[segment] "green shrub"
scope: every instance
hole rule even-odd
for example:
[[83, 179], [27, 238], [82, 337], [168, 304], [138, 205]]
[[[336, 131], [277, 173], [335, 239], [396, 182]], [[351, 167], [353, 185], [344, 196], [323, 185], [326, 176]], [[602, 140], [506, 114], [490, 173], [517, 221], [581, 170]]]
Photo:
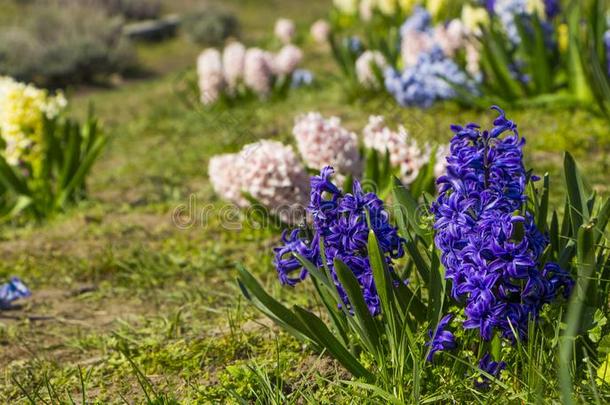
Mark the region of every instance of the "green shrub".
[[46, 3], [52, 2], [57, 4], [62, 7], [71, 6], [80, 6], [102, 10], [109, 15], [117, 16], [121, 16], [129, 20], [137, 20], [154, 19], [159, 17], [161, 13], [161, 0], [54, 0], [47, 0]]
[[239, 32], [239, 23], [236, 17], [232, 14], [226, 11], [211, 8], [207, 8], [185, 16], [182, 23], [182, 27], [191, 40], [199, 44], [209, 46], [217, 46], [222, 44], [225, 39], [231, 36], [237, 36]]
[[45, 6], [33, 8], [21, 24], [0, 28], [0, 74], [8, 75], [24, 81], [30, 81], [43, 86], [61, 86], [69, 84], [95, 81], [102, 77], [115, 73], [123, 73], [135, 66], [135, 53], [129, 42], [122, 35], [122, 20], [118, 18], [110, 18], [98, 9], [76, 6], [65, 7], [61, 9]]

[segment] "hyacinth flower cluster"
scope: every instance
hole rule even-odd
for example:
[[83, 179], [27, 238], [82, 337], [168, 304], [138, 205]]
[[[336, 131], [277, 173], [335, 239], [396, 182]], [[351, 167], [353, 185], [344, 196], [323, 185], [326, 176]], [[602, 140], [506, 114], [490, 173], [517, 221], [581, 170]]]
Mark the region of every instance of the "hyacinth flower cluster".
[[16, 277], [12, 277], [9, 282], [2, 285], [0, 285], [0, 309], [6, 309], [10, 308], [13, 302], [19, 299], [24, 298], [31, 296], [31, 292], [21, 280]]
[[365, 303], [372, 315], [378, 315], [381, 311], [380, 301], [378, 296], [368, 255], [367, 244], [368, 233], [371, 228], [378, 239], [380, 247], [390, 271], [393, 271], [393, 260], [404, 256], [402, 240], [398, 235], [397, 229], [391, 225], [382, 200], [373, 193], [364, 193], [358, 181], [354, 181], [352, 193], [343, 193], [333, 182], [332, 177], [335, 171], [330, 167], [324, 167], [318, 176], [311, 177], [311, 196], [309, 205], [307, 210], [312, 222], [311, 233], [298, 229], [283, 232], [282, 240], [283, 244], [275, 249], [275, 257], [274, 262], [280, 282], [285, 285], [294, 286], [305, 279], [308, 273], [294, 254], [302, 256], [320, 269], [328, 267], [343, 303], [349, 307], [348, 297], [338, 278], [334, 268], [334, 260], [339, 259], [345, 263], [353, 273], [361, 287]]
[[[209, 162], [208, 173], [214, 191], [222, 198], [244, 208], [251, 204], [243, 193], [250, 195], [287, 223], [298, 223], [302, 218], [302, 214], [307, 204], [309, 187], [306, 174], [308, 170], [321, 170], [330, 165], [336, 170], [335, 181], [341, 185], [348, 176], [352, 178], [361, 178], [365, 159], [360, 150], [358, 135], [343, 126], [339, 117], [325, 117], [317, 111], [297, 116], [292, 132], [298, 151], [297, 155], [291, 147], [276, 141], [264, 140], [244, 147], [241, 152], [214, 156]], [[410, 136], [402, 124], [397, 130], [389, 129], [382, 116], [371, 116], [367, 125], [363, 130], [363, 143], [365, 148], [376, 151], [381, 155], [388, 153], [391, 166], [404, 184], [410, 184], [416, 179], [424, 165], [429, 162], [433, 150], [429, 144], [419, 146]], [[437, 177], [445, 172], [446, 145], [441, 145], [436, 149], [434, 173]]]
[[316, 21], [311, 25], [310, 30], [310, 34], [314, 41], [318, 44], [325, 44], [327, 43], [332, 30], [330, 24], [326, 21], [321, 19]]
[[486, 9], [493, 15], [497, 16], [505, 29], [507, 35], [512, 43], [517, 44], [521, 41], [520, 35], [516, 20], [518, 19], [524, 23], [535, 14], [541, 19], [546, 26], [548, 33], [552, 32], [552, 29], [546, 20], [551, 20], [560, 13], [561, 9], [559, 0], [486, 0]]
[[476, 88], [475, 84], [453, 59], [460, 50], [466, 51], [467, 68], [473, 76], [478, 73], [478, 50], [468, 38], [469, 33], [464, 24], [458, 19], [453, 20], [445, 25], [432, 26], [432, 17], [426, 9], [417, 6], [412, 15], [405, 21], [400, 30], [401, 38], [401, 54], [404, 70], [400, 71], [393, 68], [387, 68], [384, 73], [386, 89], [397, 101], [400, 105], [409, 106], [429, 107], [435, 102], [441, 100], [452, 99], [458, 96], [453, 86], [459, 86], [471, 92], [476, 93]]
[[281, 18], [276, 21], [274, 29], [274, 33], [277, 39], [278, 39], [284, 44], [288, 44], [292, 43], [296, 35], [296, 26], [294, 22], [290, 19], [285, 18]]
[[[388, 153], [391, 165], [398, 170], [398, 176], [404, 185], [408, 185], [412, 183], [418, 175], [420, 170], [430, 159], [432, 151], [430, 145], [419, 146], [415, 140], [411, 138], [407, 130], [403, 125], [399, 125], [396, 131], [387, 126], [382, 116], [371, 116], [366, 127], [363, 129], [363, 136], [364, 146], [369, 149], [375, 150], [382, 154]], [[434, 172], [436, 177], [441, 176], [445, 171], [446, 161], [445, 156], [448, 151], [446, 145], [440, 145], [436, 151]]]
[[462, 49], [465, 45], [466, 41], [466, 34], [464, 24], [458, 19], [452, 20], [446, 24], [432, 25], [432, 16], [427, 10], [421, 7], [416, 7], [412, 15], [406, 19], [400, 29], [401, 45], [401, 54], [403, 61], [405, 67], [410, 67], [417, 64], [420, 54], [430, 51], [434, 46], [438, 46], [448, 58], [453, 58], [458, 50]]
[[326, 118], [317, 112], [311, 112], [297, 117], [292, 132], [297, 144], [299, 152], [308, 167], [313, 169], [320, 170], [327, 166], [332, 166], [342, 175], [360, 176], [362, 170], [362, 160], [358, 148], [358, 138], [356, 134], [343, 127], [340, 118], [335, 116]]
[[457, 97], [455, 86], [464, 88], [473, 93], [477, 93], [476, 86], [454, 61], [446, 57], [441, 49], [435, 46], [428, 52], [420, 54], [417, 63], [413, 66], [400, 72], [392, 68], [386, 69], [384, 74], [386, 90], [392, 95], [401, 106], [415, 106], [425, 108], [431, 107], [437, 101], [453, 99]]
[[499, 114], [491, 130], [481, 130], [477, 124], [452, 127], [454, 134], [448, 159], [447, 174], [438, 179], [439, 197], [431, 208], [435, 218], [435, 244], [441, 252], [441, 260], [446, 270], [446, 278], [452, 282], [451, 296], [464, 306], [464, 328], [476, 330], [483, 341], [490, 341], [496, 332], [511, 342], [527, 339], [528, 321], [537, 319], [544, 305], [555, 301], [559, 296], [568, 297], [574, 284], [570, 275], [555, 262], [543, 262], [542, 254], [549, 242], [546, 236], [537, 228], [532, 213], [527, 210], [526, 186], [536, 178], [530, 178], [524, 169], [522, 148], [526, 140], [519, 135], [515, 123], [507, 119], [501, 109], [494, 107]]
[[222, 97], [234, 98], [243, 94], [252, 93], [261, 98], [266, 98], [270, 96], [276, 86], [286, 83], [295, 87], [310, 84], [314, 76], [308, 71], [298, 68], [302, 61], [303, 55], [301, 49], [294, 45], [289, 43], [283, 46], [276, 54], [259, 48], [247, 48], [239, 42], [232, 42], [225, 47], [222, 53], [216, 49], [206, 49], [198, 56], [197, 63], [198, 84], [201, 102], [205, 105], [215, 104]]
[[219, 155], [211, 158], [208, 168], [208, 172], [211, 183], [216, 193], [224, 199], [244, 208], [251, 205], [246, 196], [253, 198], [286, 223], [291, 224], [298, 223], [303, 220], [304, 208], [307, 204], [309, 187], [307, 173], [305, 168], [291, 147], [276, 141], [263, 140], [253, 144], [246, 145], [239, 153]]
[[356, 71], [356, 75], [359, 82], [363, 87], [371, 89], [377, 88], [379, 84], [377, 77], [376, 71], [383, 72], [386, 68], [388, 64], [382, 53], [378, 51], [367, 50], [360, 55], [356, 61], [355, 67]]
[[64, 111], [67, 105], [67, 101], [61, 92], [52, 97], [47, 91], [28, 84], [18, 82], [11, 78], [0, 76], [0, 142], [1, 152], [9, 165], [16, 166], [27, 164], [35, 170], [40, 163], [42, 148], [44, 125], [44, 119], [54, 119]]

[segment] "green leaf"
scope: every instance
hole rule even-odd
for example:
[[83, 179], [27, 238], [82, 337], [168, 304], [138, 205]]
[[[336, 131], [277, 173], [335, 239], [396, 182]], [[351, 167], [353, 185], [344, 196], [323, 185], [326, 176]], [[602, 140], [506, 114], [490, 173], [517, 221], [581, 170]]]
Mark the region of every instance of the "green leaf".
[[572, 156], [569, 152], [566, 152], [564, 159], [564, 169], [569, 202], [569, 213], [573, 230], [573, 234], [576, 235], [579, 229], [584, 222], [589, 220], [590, 217], [584, 192], [584, 187], [575, 162]]
[[370, 189], [370, 183], [378, 185], [379, 179], [379, 159], [377, 151], [373, 149], [368, 149], [366, 152], [366, 160], [364, 174], [363, 178], [367, 191], [376, 191]]
[[551, 224], [549, 234], [551, 245], [553, 252], [557, 253], [559, 250], [559, 231], [558, 216], [556, 211], [554, 209], [551, 220]]
[[570, 363], [573, 357], [575, 341], [578, 336], [582, 324], [586, 322], [583, 316], [586, 303], [589, 299], [587, 293], [595, 265], [594, 228], [591, 224], [580, 226], [577, 236], [578, 277], [576, 288], [571, 297], [568, 309], [566, 320], [567, 326], [560, 344], [559, 357], [559, 376], [563, 402], [568, 403], [573, 403], [572, 392], [573, 383], [570, 371]]
[[405, 239], [405, 247], [408, 253], [423, 281], [430, 280], [430, 266], [424, 259], [420, 253], [416, 243], [409, 239]]
[[432, 254], [432, 260], [430, 269], [429, 290], [428, 320], [432, 328], [435, 328], [442, 315], [445, 295], [446, 281], [437, 255], [433, 247], [431, 248]]
[[76, 171], [60, 194], [56, 205], [59, 207], [63, 206], [67, 199], [71, 196], [73, 191], [84, 184], [85, 178], [91, 169], [97, 158], [101, 153], [102, 150], [106, 143], [106, 137], [99, 137], [96, 141], [91, 149], [83, 159]]
[[392, 285], [387, 266], [375, 235], [374, 231], [371, 229], [368, 236], [368, 245], [369, 259], [371, 266], [376, 287], [380, 300], [383, 314], [390, 319], [393, 315], [394, 308], [393, 308]]
[[324, 305], [333, 325], [341, 340], [342, 344], [347, 345], [349, 342], [346, 318], [338, 308], [338, 303], [332, 294], [327, 289], [322, 287], [316, 278], [312, 277], [311, 279], [314, 286]]
[[264, 291], [262, 287], [258, 282], [246, 269], [239, 265], [238, 268], [238, 284], [244, 296], [271, 319], [294, 336], [303, 341], [317, 342], [315, 338], [296, 315]]
[[365, 302], [359, 283], [348, 266], [339, 259], [334, 259], [334, 268], [338, 278], [348, 297], [351, 308], [354, 312], [355, 317], [357, 318], [364, 333], [363, 340], [365, 340], [372, 353], [379, 353], [381, 350], [381, 344], [379, 332], [375, 321], [369, 311], [368, 307]]
[[352, 374], [355, 378], [362, 378], [368, 381], [374, 381], [374, 377], [333, 335], [324, 323], [314, 314], [298, 306], [294, 306], [294, 311], [296, 315], [300, 320], [302, 324], [306, 326], [310, 335], [314, 336], [319, 345], [324, 348]]
[[596, 228], [596, 232], [595, 245], [599, 244], [602, 238], [604, 237], [606, 230], [610, 217], [610, 199], [606, 199], [604, 203], [597, 216]]
[[25, 196], [32, 197], [32, 192], [29, 188], [25, 179], [22, 175], [15, 170], [8, 164], [3, 156], [0, 156], [0, 181], [6, 188], [15, 192], [16, 194]]
[[409, 234], [408, 230], [409, 228], [422, 237], [426, 237], [425, 230], [420, 227], [417, 221], [419, 212], [418, 211], [418, 204], [416, 200], [409, 191], [398, 178], [394, 177], [394, 186], [392, 190], [392, 194], [394, 199], [394, 205], [393, 203], [396, 218], [403, 237], [407, 237]]
[[75, 172], [79, 166], [81, 156], [81, 128], [76, 124], [71, 126], [69, 133], [68, 143], [65, 147], [64, 152], [65, 157], [59, 180], [60, 184], [60, 189], [65, 189], [70, 181], [73, 177]]
[[547, 229], [547, 222], [549, 199], [549, 174], [545, 173], [543, 180], [543, 188], [537, 215], [537, 225], [539, 229], [543, 231]]
[[494, 76], [504, 92], [509, 102], [523, 95], [521, 85], [512, 75], [508, 68], [512, 63], [511, 59], [504, 47], [506, 40], [499, 31], [492, 26], [489, 30], [483, 28], [483, 49], [482, 56], [493, 72]]

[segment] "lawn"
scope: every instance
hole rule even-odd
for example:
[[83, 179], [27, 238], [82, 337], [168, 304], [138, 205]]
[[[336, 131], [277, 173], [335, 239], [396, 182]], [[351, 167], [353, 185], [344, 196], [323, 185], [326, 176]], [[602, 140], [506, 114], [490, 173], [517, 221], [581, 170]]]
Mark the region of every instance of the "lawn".
[[[417, 140], [449, 142], [451, 123], [489, 122], [489, 111], [463, 109], [452, 103], [438, 104], [427, 110], [400, 108], [380, 100], [349, 104], [327, 49], [306, 45], [305, 65], [317, 75], [315, 88], [293, 91], [286, 100], [263, 103], [248, 103], [224, 112], [208, 111], [188, 104], [180, 91], [186, 76], [192, 75], [198, 48], [181, 37], [159, 45], [143, 45], [139, 56], [152, 73], [148, 77], [124, 82], [114, 88], [75, 89], [70, 97], [73, 112], [80, 116], [92, 102], [111, 141], [88, 179], [91, 199], [40, 225], [0, 227], [0, 279], [16, 275], [27, 281], [34, 294], [18, 309], [0, 313], [0, 403], [37, 402], [135, 402], [225, 403], [239, 396], [254, 400], [253, 392], [279, 391], [296, 401], [321, 403], [374, 402], [368, 392], [339, 383], [349, 376], [337, 363], [312, 351], [274, 326], [244, 300], [236, 284], [236, 264], [243, 264], [261, 279], [270, 292], [292, 302], [312, 305], [311, 295], [281, 287], [270, 260], [280, 234], [239, 221], [237, 212], [225, 210], [207, 180], [207, 163], [213, 154], [236, 151], [249, 142], [268, 138], [291, 142], [290, 133], [296, 114], [311, 111], [340, 116], [347, 127], [356, 130], [363, 127], [369, 114], [382, 114], [393, 122], [403, 123]], [[550, 172], [560, 188], [562, 156], [565, 149], [575, 154], [589, 187], [606, 196], [610, 194], [610, 138], [606, 121], [586, 110], [535, 108], [507, 111], [527, 140], [526, 163], [538, 173]], [[265, 43], [272, 35], [272, 23], [279, 17], [295, 18], [301, 31], [326, 12], [328, 1], [303, 2], [282, 0], [229, 1], [242, 23], [243, 38], [248, 44]], [[446, 387], [457, 403], [463, 400], [461, 387]], [[176, 11], [191, 5], [188, 1], [175, 2]], [[563, 190], [551, 203], [561, 206]]]

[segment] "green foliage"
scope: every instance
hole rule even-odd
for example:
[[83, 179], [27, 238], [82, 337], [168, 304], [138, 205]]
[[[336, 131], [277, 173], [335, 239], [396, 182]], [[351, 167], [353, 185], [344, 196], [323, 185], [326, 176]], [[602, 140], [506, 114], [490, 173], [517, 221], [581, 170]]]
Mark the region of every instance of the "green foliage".
[[[336, 258], [334, 265], [337, 278], [346, 292], [350, 305], [344, 305], [328, 267], [318, 268], [299, 255], [295, 256], [307, 270], [320, 303], [316, 312], [297, 305], [288, 308], [268, 294], [248, 271], [240, 266], [238, 281], [242, 293], [258, 309], [289, 333], [316, 349], [325, 351], [345, 367], [356, 380], [349, 383], [371, 391], [371, 394], [389, 402], [403, 403], [409, 397], [417, 401], [439, 400], [433, 391], [429, 392], [424, 382], [434, 375], [425, 360], [429, 350], [422, 344], [425, 340], [422, 331], [434, 328], [449, 308], [450, 297], [430, 227], [419, 208], [421, 202], [430, 200], [425, 189], [415, 188], [425, 195], [418, 200], [396, 179], [392, 191], [394, 215], [408, 255], [402, 271], [395, 275], [389, 272], [373, 230], [369, 232], [368, 253], [381, 306], [381, 315], [373, 317], [365, 303], [360, 286], [349, 267]], [[610, 200], [601, 201], [601, 206], [596, 205], [597, 195], [586, 196], [582, 180], [571, 155], [566, 154], [564, 171], [568, 194], [562, 227], [558, 226], [558, 212], [549, 215], [550, 177], [545, 176], [542, 189], [531, 187], [530, 207], [541, 229], [549, 233], [552, 242], [544, 254], [546, 259], [558, 262], [576, 278], [577, 285], [568, 306], [565, 330], [561, 328], [554, 311], [550, 308], [540, 325], [531, 324], [529, 340], [522, 342], [518, 340], [515, 348], [501, 347], [499, 337], [490, 343], [479, 342], [472, 332], [458, 332], [464, 348], [475, 348], [475, 360], [485, 350], [490, 350], [497, 359], [504, 357], [516, 379], [521, 379], [522, 389], [531, 397], [541, 390], [541, 376], [545, 359], [559, 359], [558, 379], [564, 401], [569, 402], [574, 388], [573, 375], [585, 379], [593, 370], [583, 368], [583, 357], [596, 356], [595, 346], [606, 323], [609, 281], [607, 277], [610, 254], [606, 233], [610, 212]], [[440, 363], [452, 367], [454, 372], [472, 374], [474, 360], [467, 352], [449, 356], [454, 360]], [[545, 325], [557, 325], [554, 341], [545, 337], [540, 330]], [[485, 377], [495, 380], [498, 387], [510, 393], [512, 389], [484, 373]], [[324, 244], [321, 240], [320, 249], [324, 257]], [[400, 281], [409, 278], [409, 286]], [[513, 393], [521, 398], [523, 393]], [[594, 342], [589, 336], [597, 336]]]
[[224, 40], [230, 37], [235, 37], [239, 35], [239, 21], [233, 14], [227, 11], [211, 7], [207, 7], [198, 11], [194, 11], [187, 14], [183, 17], [182, 27], [190, 39], [198, 44], [208, 46], [218, 46], [223, 44]]
[[140, 20], [153, 19], [159, 17], [161, 12], [161, 0], [53, 0], [62, 7], [78, 5], [87, 7], [97, 9], [110, 15], [118, 15], [130, 20]]
[[4, 157], [0, 157], [0, 206], [1, 220], [7, 220], [22, 214], [33, 219], [40, 220], [47, 218], [84, 198], [86, 194], [86, 178], [104, 146], [106, 141], [91, 110], [89, 116], [83, 125], [67, 118], [45, 119], [42, 144], [42, 157], [24, 167], [10, 165]]
[[135, 54], [130, 44], [122, 34], [122, 23], [120, 19], [107, 17], [104, 12], [97, 9], [78, 6], [66, 6], [62, 8], [47, 6], [36, 6], [26, 13], [21, 21], [12, 25], [5, 25], [0, 28], [0, 74], [11, 76], [21, 81], [33, 82], [42, 86], [53, 87], [86, 82], [93, 82], [114, 73], [124, 73], [135, 66]]
[[604, 40], [604, 36], [606, 32], [610, 27], [607, 26], [606, 17], [606, 2], [603, 0], [589, 0], [583, 7], [587, 11], [587, 20], [581, 36], [574, 41], [579, 51], [577, 56], [582, 67], [584, 77], [582, 80], [588, 87], [600, 111], [610, 120], [610, 78], [608, 74], [609, 61]]

